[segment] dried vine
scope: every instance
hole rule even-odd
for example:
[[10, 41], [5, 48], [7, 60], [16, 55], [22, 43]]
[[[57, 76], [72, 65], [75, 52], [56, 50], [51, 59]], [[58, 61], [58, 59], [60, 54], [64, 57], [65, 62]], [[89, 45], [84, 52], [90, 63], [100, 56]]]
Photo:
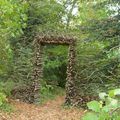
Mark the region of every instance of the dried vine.
[[31, 96], [31, 102], [34, 103], [38, 102], [40, 98], [40, 82], [43, 76], [42, 57], [43, 51], [42, 49], [43, 45], [48, 44], [55, 44], [60, 45], [58, 44], [67, 45], [69, 46], [68, 59], [67, 73], [66, 92], [66, 96], [65, 103], [68, 104], [73, 104], [71, 105], [75, 104], [76, 91], [75, 86], [75, 66], [74, 68], [75, 62], [75, 39], [67, 37], [58, 37], [48, 36], [50, 37], [42, 36], [37, 36], [35, 40], [35, 55], [36, 53], [35, 57], [34, 68], [33, 75], [32, 79], [33, 77], [33, 82], [31, 92], [32, 93]]

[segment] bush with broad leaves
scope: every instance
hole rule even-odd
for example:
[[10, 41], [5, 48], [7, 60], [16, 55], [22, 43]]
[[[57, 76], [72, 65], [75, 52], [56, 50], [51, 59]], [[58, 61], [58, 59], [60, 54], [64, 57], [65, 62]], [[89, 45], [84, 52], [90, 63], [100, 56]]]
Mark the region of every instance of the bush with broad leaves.
[[87, 103], [87, 106], [90, 111], [85, 114], [82, 119], [83, 120], [120, 120], [120, 89], [116, 89], [114, 90], [110, 90], [107, 95], [107, 93], [100, 93], [99, 95], [100, 101], [94, 101], [96, 100]]

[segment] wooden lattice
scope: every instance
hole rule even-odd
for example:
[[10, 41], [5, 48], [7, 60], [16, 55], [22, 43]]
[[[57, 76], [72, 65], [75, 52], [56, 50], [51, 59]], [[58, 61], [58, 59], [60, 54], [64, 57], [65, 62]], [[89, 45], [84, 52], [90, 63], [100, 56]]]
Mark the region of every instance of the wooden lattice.
[[33, 77], [32, 75], [33, 82], [31, 90], [32, 91], [31, 98], [31, 102], [34, 103], [38, 102], [40, 99], [40, 88], [41, 86], [40, 81], [42, 80], [43, 74], [43, 62], [42, 58], [43, 52], [43, 46], [46, 44], [66, 45], [69, 46], [68, 59], [67, 73], [66, 92], [66, 96], [65, 103], [68, 104], [73, 104], [75, 103], [75, 99], [74, 99], [76, 95], [75, 82], [75, 66], [74, 68], [75, 62], [75, 44], [76, 42], [74, 38], [64, 37], [58, 37], [48, 36], [50, 37], [42, 36], [37, 36], [35, 39], [34, 46], [35, 44], [35, 51], [34, 66]]

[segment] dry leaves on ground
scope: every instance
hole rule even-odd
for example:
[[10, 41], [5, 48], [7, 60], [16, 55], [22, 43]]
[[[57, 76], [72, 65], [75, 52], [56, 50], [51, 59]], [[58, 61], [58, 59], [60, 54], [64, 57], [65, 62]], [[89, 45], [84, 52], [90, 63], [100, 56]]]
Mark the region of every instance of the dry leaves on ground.
[[80, 120], [82, 115], [83, 115], [84, 111], [79, 109], [75, 108], [66, 109], [62, 107], [62, 105], [64, 102], [64, 97], [58, 97], [54, 100], [51, 100], [46, 103], [43, 105], [35, 106], [37, 105], [27, 104], [22, 102], [12, 101], [13, 106], [15, 106], [15, 112], [9, 114], [0, 112], [0, 120]]

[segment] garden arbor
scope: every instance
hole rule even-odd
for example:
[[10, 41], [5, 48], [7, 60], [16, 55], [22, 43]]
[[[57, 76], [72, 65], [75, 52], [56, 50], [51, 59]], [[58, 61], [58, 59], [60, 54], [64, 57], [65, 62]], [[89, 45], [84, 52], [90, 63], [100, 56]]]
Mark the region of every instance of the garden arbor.
[[46, 36], [38, 36], [40, 35], [36, 36], [34, 43], [35, 48], [34, 65], [33, 75], [32, 78], [33, 82], [31, 90], [32, 90], [32, 96], [31, 98], [32, 102], [36, 103], [37, 102], [40, 100], [40, 88], [41, 86], [40, 81], [42, 80], [43, 74], [43, 57], [42, 59], [43, 51], [43, 46], [46, 44], [64, 45], [65, 45], [69, 46], [68, 57], [67, 75], [66, 90], [66, 94], [65, 103], [70, 104], [74, 104], [75, 100], [74, 99], [76, 95], [75, 82], [75, 65], [74, 67], [75, 63], [75, 39], [68, 37], [60, 37], [48, 36], [50, 37]]

